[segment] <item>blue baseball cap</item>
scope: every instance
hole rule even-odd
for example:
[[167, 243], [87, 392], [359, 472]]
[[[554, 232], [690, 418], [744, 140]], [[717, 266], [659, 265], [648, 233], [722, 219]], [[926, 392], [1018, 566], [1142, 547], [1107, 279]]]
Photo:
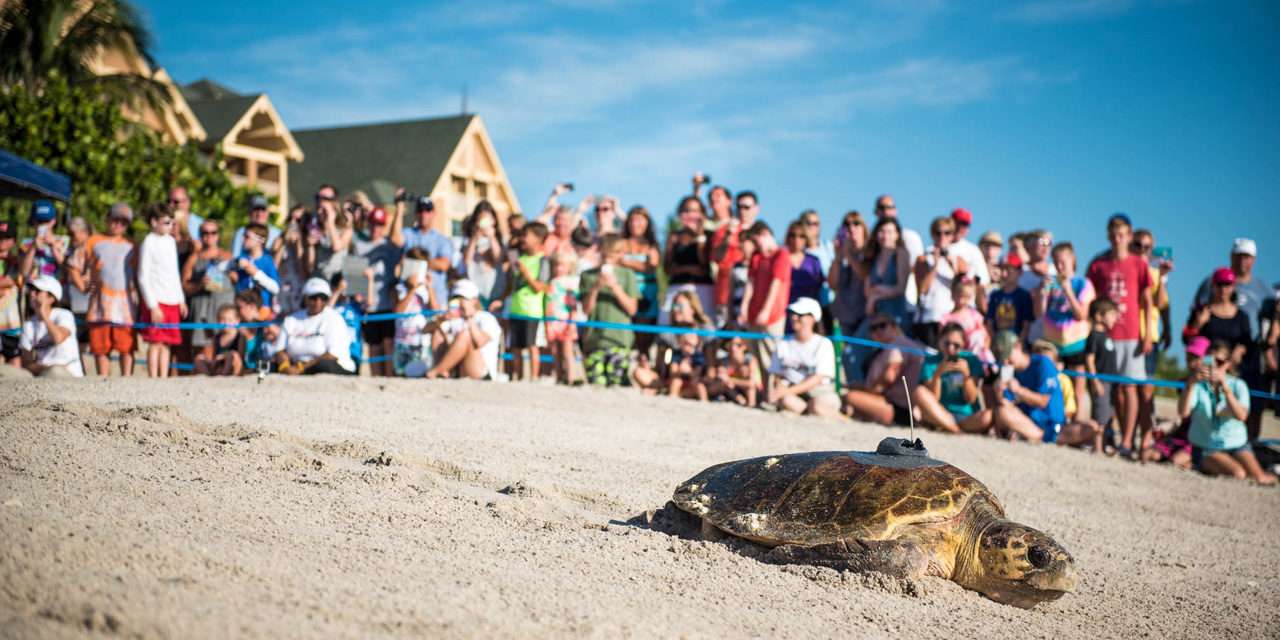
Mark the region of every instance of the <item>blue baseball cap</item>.
[[56, 210], [52, 202], [45, 200], [37, 200], [33, 202], [31, 210], [31, 223], [36, 224], [42, 224], [50, 222], [56, 219]]
[[1117, 221], [1122, 222], [1127, 226], [1132, 227], [1133, 225], [1130, 217], [1128, 214], [1121, 212], [1116, 212], [1111, 215], [1108, 220], [1108, 227], [1117, 222]]

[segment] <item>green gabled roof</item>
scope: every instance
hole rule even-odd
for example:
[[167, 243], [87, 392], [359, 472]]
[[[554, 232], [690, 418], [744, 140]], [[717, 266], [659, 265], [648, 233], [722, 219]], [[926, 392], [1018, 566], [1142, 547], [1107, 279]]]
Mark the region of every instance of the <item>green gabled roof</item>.
[[183, 97], [189, 101], [219, 100], [221, 99], [240, 96], [241, 94], [227, 87], [206, 78], [203, 78], [197, 81], [190, 83], [180, 88]]
[[189, 105], [206, 131], [207, 135], [206, 141], [211, 144], [215, 144], [223, 140], [232, 128], [258, 99], [262, 94], [237, 96], [211, 100], [189, 100]]
[[[475, 115], [468, 115], [319, 129], [296, 130], [292, 133], [299, 146], [306, 150], [305, 163], [289, 162], [289, 185], [293, 203], [310, 204], [316, 189], [323, 183], [335, 184], [342, 194], [380, 184], [400, 185], [415, 193], [426, 194], [436, 183]], [[383, 195], [370, 193], [371, 197], [378, 198]]]

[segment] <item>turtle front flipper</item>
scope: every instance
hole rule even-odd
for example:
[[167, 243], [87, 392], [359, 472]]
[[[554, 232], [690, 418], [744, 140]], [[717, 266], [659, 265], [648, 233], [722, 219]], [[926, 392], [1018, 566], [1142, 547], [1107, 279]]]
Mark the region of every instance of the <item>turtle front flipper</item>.
[[771, 550], [763, 559], [767, 562], [778, 564], [806, 564], [859, 573], [878, 572], [897, 577], [916, 578], [926, 575], [930, 565], [930, 555], [924, 547], [916, 543], [893, 540], [882, 541], [868, 540], [840, 540], [833, 543], [813, 545], [782, 545]]

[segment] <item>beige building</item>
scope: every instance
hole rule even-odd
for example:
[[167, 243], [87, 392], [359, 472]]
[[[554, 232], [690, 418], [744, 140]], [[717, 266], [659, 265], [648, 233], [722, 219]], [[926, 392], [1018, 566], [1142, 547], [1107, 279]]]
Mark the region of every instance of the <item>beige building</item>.
[[103, 51], [92, 63], [93, 70], [100, 75], [126, 73], [152, 77], [164, 85], [169, 97], [169, 105], [159, 112], [146, 105], [121, 107], [124, 116], [156, 132], [166, 141], [177, 144], [194, 143], [208, 154], [221, 145], [225, 169], [235, 184], [256, 189], [277, 201], [277, 215], [283, 215], [289, 190], [288, 173], [290, 162], [301, 162], [304, 158], [302, 151], [265, 94], [242, 95], [206, 79], [179, 88], [163, 69], [152, 70], [145, 60], [132, 50], [111, 49]]
[[311, 206], [315, 191], [322, 183], [334, 184], [343, 195], [360, 189], [378, 204], [393, 203], [395, 189], [401, 185], [413, 193], [429, 195], [437, 206], [436, 227], [443, 233], [457, 235], [462, 221], [480, 200], [488, 200], [497, 212], [500, 226], [506, 232], [508, 215], [520, 212], [519, 202], [479, 115], [469, 114], [442, 118], [293, 131], [298, 143], [307, 150], [307, 161], [290, 165], [292, 202]]
[[181, 92], [207, 133], [200, 147], [211, 154], [220, 145], [226, 170], [235, 185], [255, 188], [268, 197], [277, 199], [276, 213], [283, 216], [289, 191], [289, 163], [304, 161], [303, 152], [265, 94], [241, 95], [206, 78], [183, 87]]

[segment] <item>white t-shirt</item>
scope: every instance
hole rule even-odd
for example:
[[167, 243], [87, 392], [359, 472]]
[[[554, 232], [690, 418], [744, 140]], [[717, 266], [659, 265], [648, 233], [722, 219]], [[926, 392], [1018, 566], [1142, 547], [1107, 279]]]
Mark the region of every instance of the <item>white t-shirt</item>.
[[798, 384], [813, 375], [824, 377], [824, 383], [832, 381], [835, 375], [835, 354], [832, 342], [824, 336], [814, 335], [806, 342], [800, 342], [793, 337], [783, 340], [778, 343], [769, 368], [770, 374], [780, 376], [792, 384]]
[[279, 339], [274, 346], [276, 351], [284, 350], [293, 362], [309, 362], [327, 353], [335, 357], [338, 364], [344, 369], [354, 372], [355, 366], [350, 354], [351, 332], [340, 313], [330, 307], [315, 316], [308, 315], [306, 310], [300, 310], [284, 319]]
[[74, 316], [71, 311], [61, 308], [52, 308], [50, 322], [69, 330], [70, 335], [60, 343], [54, 345], [44, 322], [34, 315], [24, 322], [19, 342], [19, 349], [32, 351], [37, 363], [45, 367], [65, 366], [73, 376], [81, 378], [84, 374], [80, 360]]
[[[1029, 269], [1024, 269], [1019, 276], [1018, 286], [1032, 294], [1042, 286], [1045, 276]], [[1047, 277], [1056, 277], [1057, 273], [1056, 268], [1051, 262], [1048, 266]]]
[[[399, 345], [412, 346], [418, 346], [429, 345], [429, 340], [424, 330], [428, 323], [428, 317], [419, 312], [429, 307], [429, 292], [424, 285], [419, 285], [413, 292], [413, 297], [404, 312], [417, 314], [412, 316], [395, 319], [395, 343]], [[396, 284], [396, 291], [397, 299], [403, 298], [410, 293], [404, 282]]]
[[[481, 311], [475, 314], [474, 319], [482, 332], [489, 336], [490, 340], [480, 347], [481, 355], [485, 365], [486, 372], [491, 379], [496, 378], [498, 371], [499, 348], [502, 342], [502, 329], [496, 318], [488, 312]], [[453, 318], [443, 323], [441, 327], [444, 334], [451, 341], [466, 329], [466, 321], [461, 318]]]
[[[908, 254], [908, 265], [914, 265], [917, 258], [924, 253], [924, 245], [919, 233], [912, 229], [903, 227], [901, 235], [901, 242]], [[903, 292], [909, 304], [914, 306], [919, 298], [913, 270], [908, 277], [907, 286]]]
[[[951, 288], [955, 278], [954, 270], [948, 260], [941, 260], [938, 264], [933, 279], [929, 288], [919, 294], [919, 322], [932, 323], [940, 322], [943, 317], [954, 309], [954, 305]], [[932, 255], [925, 255], [928, 262], [931, 266], [936, 262]]]
[[954, 241], [950, 248], [951, 254], [961, 258], [967, 263], [969, 276], [976, 277], [981, 284], [985, 285], [990, 283], [990, 276], [986, 261], [979, 246], [966, 239]]

